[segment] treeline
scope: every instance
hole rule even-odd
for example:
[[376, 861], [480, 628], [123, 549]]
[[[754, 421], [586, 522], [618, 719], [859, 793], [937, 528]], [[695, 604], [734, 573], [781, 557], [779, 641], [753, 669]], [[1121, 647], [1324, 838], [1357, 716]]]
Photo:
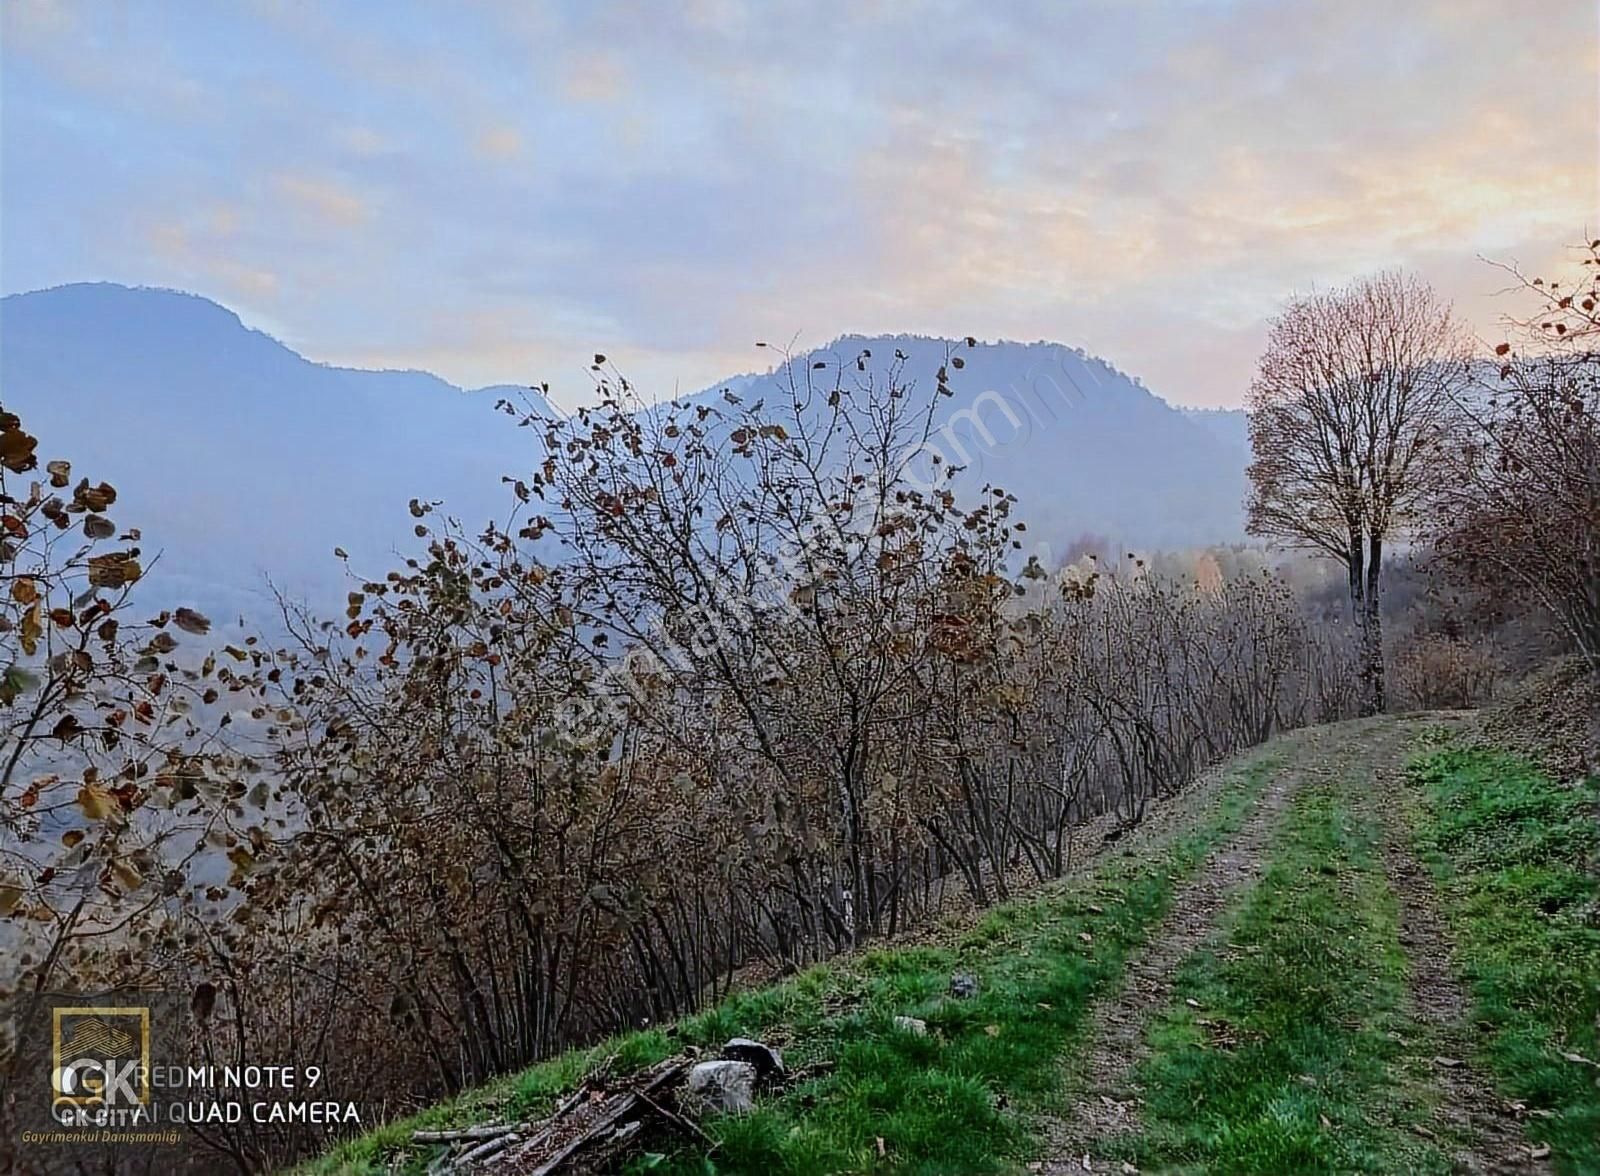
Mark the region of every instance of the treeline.
[[[1353, 713], [1354, 681], [1343, 645], [1307, 622], [1292, 594], [1269, 576], [1180, 582], [1144, 570], [1052, 576], [1028, 559], [1011, 497], [996, 489], [968, 507], [914, 473], [939, 386], [918, 397], [894, 364], [863, 367], [795, 381], [789, 404], [643, 407], [606, 379], [600, 406], [559, 424], [526, 417], [549, 460], [514, 493], [526, 508], [511, 526], [470, 537], [415, 503], [427, 555], [354, 593], [339, 634], [301, 625], [298, 664], [275, 684], [311, 738], [289, 740], [278, 757], [298, 832], [240, 914], [249, 974], [275, 978], [236, 1010], [250, 1051], [321, 1040], [336, 1058], [371, 1057], [367, 1071], [397, 1075], [392, 1098], [451, 1090], [599, 1033], [688, 1011], [756, 961], [785, 972], [920, 923], [955, 899], [982, 905], [1067, 868], [1081, 824], [1102, 812], [1128, 824], [1207, 764], [1290, 725]], [[559, 544], [560, 559], [533, 559], [534, 543]], [[246, 962], [231, 955], [220, 973], [234, 981]]]
[[[863, 357], [845, 370], [797, 376], [789, 404], [643, 407], [611, 376], [600, 381], [601, 405], [562, 423], [527, 417], [543, 462], [507, 490], [518, 511], [509, 525], [469, 535], [426, 502], [412, 503], [420, 553], [384, 576], [355, 580], [338, 624], [286, 611], [289, 642], [205, 646], [210, 622], [186, 609], [138, 618], [139, 536], [109, 522], [116, 494], [50, 462], [40, 482], [35, 442], [14, 417], [5, 421], [11, 627], [5, 914], [19, 969], [8, 978], [16, 1033], [29, 1033], [29, 991], [141, 983], [193, 992], [197, 1048], [209, 1061], [319, 1064], [394, 1111], [619, 1027], [672, 1016], [723, 990], [749, 964], [793, 970], [962, 902], [987, 904], [1067, 868], [1089, 818], [1129, 823], [1204, 766], [1283, 727], [1348, 714], [1355, 696], [1344, 650], [1271, 575], [1170, 577], [1132, 561], [1105, 573], [1089, 558], [1062, 576], [1030, 559], [1014, 499], [997, 488], [959, 505], [928, 451], [944, 380], [918, 396], [898, 366]], [[206, 1140], [246, 1170], [271, 1167], [304, 1145], [280, 1127], [216, 1127]]]

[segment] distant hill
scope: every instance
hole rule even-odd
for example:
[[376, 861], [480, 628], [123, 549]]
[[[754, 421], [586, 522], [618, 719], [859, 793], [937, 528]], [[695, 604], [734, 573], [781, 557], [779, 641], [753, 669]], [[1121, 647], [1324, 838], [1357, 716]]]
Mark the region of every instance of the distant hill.
[[1244, 409], [1215, 408], [1182, 408], [1182, 413], [1193, 422], [1205, 428], [1232, 450], [1243, 455], [1244, 461], [1248, 462], [1249, 450], [1248, 415]]
[[941, 402], [933, 448], [946, 461], [967, 467], [956, 485], [972, 491], [989, 482], [1016, 494], [1032, 538], [1058, 552], [1088, 533], [1142, 547], [1177, 547], [1242, 540], [1247, 446], [1242, 415], [1177, 409], [1105, 361], [1057, 343], [976, 343], [903, 335], [870, 337], [847, 335], [824, 347], [788, 359], [766, 373], [740, 376], [701, 394], [702, 399], [729, 387], [745, 402], [777, 403], [787, 397], [791, 380], [802, 385], [808, 377], [829, 386], [840, 369], [849, 383], [863, 354], [868, 374], [882, 374], [889, 364], [900, 362], [905, 378], [928, 391], [949, 355], [962, 365], [947, 368], [954, 396]]
[[[502, 474], [525, 474], [536, 461], [535, 439], [493, 411], [505, 387], [466, 391], [425, 372], [351, 370], [311, 362], [215, 303], [192, 294], [100, 283], [65, 286], [0, 299], [0, 398], [41, 440], [41, 454], [72, 459], [76, 472], [111, 481], [123, 493], [115, 521], [143, 528], [149, 552], [162, 552], [154, 575], [167, 586], [152, 597], [211, 610], [262, 615], [267, 575], [286, 592], [330, 610], [348, 587], [332, 548], [343, 546], [360, 572], [382, 572], [414, 544], [406, 503], [412, 497], [444, 499], [447, 511], [475, 528], [507, 509]], [[880, 370], [901, 351], [905, 377], [927, 388], [952, 346], [964, 363], [951, 377], [957, 395], [941, 408], [939, 446], [947, 460], [967, 465], [963, 486], [993, 482], [1019, 495], [1032, 538], [1058, 551], [1086, 531], [1145, 548], [1234, 540], [1242, 535], [1243, 456], [1211, 419], [1174, 408], [1107, 363], [1058, 344], [985, 343], [972, 347], [927, 337], [848, 337], [793, 360], [797, 373], [817, 364], [852, 366], [865, 350]], [[733, 378], [701, 395], [733, 387], [747, 401], [780, 395], [783, 365], [774, 370]]]
[[162, 552], [152, 576], [167, 586], [149, 599], [177, 598], [223, 615], [241, 610], [261, 618], [268, 574], [288, 594], [326, 606], [341, 601], [347, 581], [332, 549], [344, 546], [358, 572], [379, 574], [393, 566], [392, 550], [415, 547], [406, 503], [412, 497], [443, 498], [451, 512], [474, 526], [502, 513], [509, 498], [498, 478], [534, 465], [533, 438], [493, 411], [496, 392], [468, 393], [424, 372], [351, 370], [312, 363], [210, 300], [189, 294], [108, 284], [81, 284], [0, 299], [0, 398], [40, 440], [40, 454], [71, 459], [75, 473], [109, 481], [120, 490], [114, 521], [143, 528], [147, 553]]

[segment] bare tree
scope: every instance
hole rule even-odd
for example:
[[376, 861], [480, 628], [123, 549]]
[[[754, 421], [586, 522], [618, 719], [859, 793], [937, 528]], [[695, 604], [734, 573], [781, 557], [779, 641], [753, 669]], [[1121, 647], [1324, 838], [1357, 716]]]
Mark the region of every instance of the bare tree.
[[1346, 566], [1352, 614], [1362, 638], [1362, 713], [1382, 712], [1385, 698], [1379, 592], [1385, 545], [1412, 526], [1454, 419], [1452, 391], [1466, 370], [1467, 340], [1448, 307], [1427, 284], [1394, 271], [1355, 281], [1346, 287], [1293, 299], [1274, 321], [1248, 398], [1253, 461], [1249, 468], [1248, 530], [1253, 534], [1324, 553]]
[[1578, 249], [1578, 271], [1564, 282], [1529, 276], [1505, 266], [1533, 313], [1506, 316], [1507, 340], [1497, 346], [1498, 365], [1482, 365], [1461, 406], [1468, 423], [1461, 445], [1454, 448], [1432, 534], [1434, 549], [1457, 580], [1502, 614], [1534, 613], [1549, 616], [1569, 647], [1600, 669], [1600, 238]]

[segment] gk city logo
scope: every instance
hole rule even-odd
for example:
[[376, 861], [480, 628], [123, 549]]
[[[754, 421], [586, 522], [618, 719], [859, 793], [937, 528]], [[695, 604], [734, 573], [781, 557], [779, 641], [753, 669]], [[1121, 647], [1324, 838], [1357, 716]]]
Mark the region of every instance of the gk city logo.
[[53, 1010], [52, 1104], [59, 1118], [62, 1112], [144, 1107], [151, 1101], [151, 1020], [149, 1007], [58, 1007]]

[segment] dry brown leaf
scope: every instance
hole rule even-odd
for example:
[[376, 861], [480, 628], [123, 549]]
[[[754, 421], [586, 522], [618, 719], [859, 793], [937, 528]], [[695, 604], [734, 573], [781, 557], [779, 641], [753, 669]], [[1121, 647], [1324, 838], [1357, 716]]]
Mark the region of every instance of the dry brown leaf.
[[112, 814], [116, 807], [114, 799], [108, 791], [93, 785], [86, 785], [78, 791], [76, 802], [88, 820], [94, 821], [102, 820]]

